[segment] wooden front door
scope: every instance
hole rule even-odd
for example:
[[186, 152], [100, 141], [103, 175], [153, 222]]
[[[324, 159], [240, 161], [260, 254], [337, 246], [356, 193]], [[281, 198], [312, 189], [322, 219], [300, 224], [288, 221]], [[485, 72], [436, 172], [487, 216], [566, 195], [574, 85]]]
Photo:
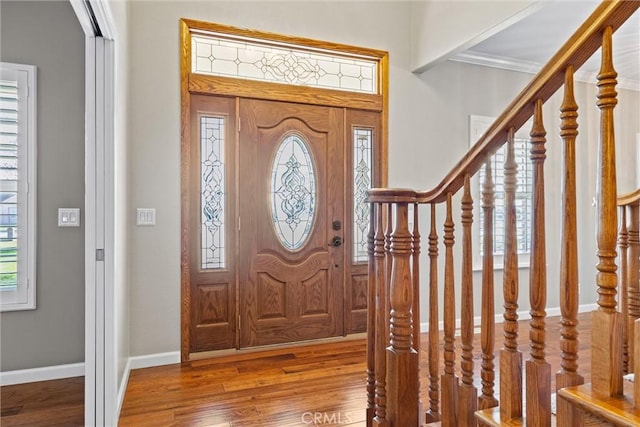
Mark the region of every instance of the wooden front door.
[[344, 204], [344, 115], [342, 109], [289, 103], [242, 99], [240, 103], [239, 206], [240, 214], [239, 243], [240, 347], [273, 344], [344, 335], [344, 248], [343, 242]]

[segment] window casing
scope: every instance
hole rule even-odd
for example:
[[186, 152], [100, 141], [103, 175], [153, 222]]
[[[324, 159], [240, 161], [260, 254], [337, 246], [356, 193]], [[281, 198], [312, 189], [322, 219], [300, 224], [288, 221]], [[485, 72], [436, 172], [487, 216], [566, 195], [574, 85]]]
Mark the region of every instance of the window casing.
[[9, 311], [35, 309], [36, 305], [36, 151], [36, 66], [0, 62], [0, 311]]
[[[514, 155], [517, 166], [517, 184], [515, 197], [516, 211], [516, 244], [518, 256], [518, 264], [520, 268], [528, 267], [531, 244], [532, 199], [533, 183], [532, 179], [533, 169], [529, 154], [529, 139], [526, 134], [516, 133], [514, 141]], [[503, 269], [503, 261], [505, 238], [505, 227], [506, 211], [504, 191], [504, 163], [506, 159], [506, 143], [494, 155], [491, 159], [492, 178], [494, 185], [493, 239], [494, 257], [494, 268]], [[474, 257], [473, 262], [474, 270], [482, 270], [484, 228], [484, 214], [482, 208], [482, 187], [485, 177], [485, 168], [483, 167], [476, 176], [473, 183], [474, 215]], [[474, 144], [493, 122], [494, 118], [478, 116], [470, 116], [470, 144]]]

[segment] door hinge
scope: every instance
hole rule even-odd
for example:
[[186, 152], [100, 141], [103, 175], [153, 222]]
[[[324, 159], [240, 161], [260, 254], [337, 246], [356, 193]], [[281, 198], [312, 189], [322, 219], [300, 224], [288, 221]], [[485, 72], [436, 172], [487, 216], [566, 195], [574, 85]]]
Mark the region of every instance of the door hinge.
[[237, 132], [240, 133], [241, 129], [241, 117], [237, 117]]
[[96, 261], [104, 261], [104, 249], [96, 249]]
[[238, 222], [237, 230], [240, 231], [241, 229], [241, 218], [242, 217], [238, 216], [238, 219], [237, 224]]
[[240, 332], [241, 328], [241, 317], [240, 315], [236, 316], [238, 317], [238, 329]]

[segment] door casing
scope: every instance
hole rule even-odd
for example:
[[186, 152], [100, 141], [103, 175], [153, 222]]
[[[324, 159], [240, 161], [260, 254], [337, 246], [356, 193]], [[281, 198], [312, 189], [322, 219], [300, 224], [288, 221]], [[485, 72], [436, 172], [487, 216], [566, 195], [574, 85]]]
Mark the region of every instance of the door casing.
[[[310, 105], [317, 105], [343, 108], [345, 116], [350, 114], [357, 120], [357, 110], [379, 112], [379, 143], [374, 158], [374, 186], [386, 187], [388, 171], [388, 53], [383, 51], [333, 43], [236, 28], [206, 22], [183, 19], [180, 22], [181, 44], [181, 242], [181, 361], [188, 361], [190, 357], [191, 330], [190, 321], [190, 306], [192, 299], [190, 284], [191, 271], [190, 256], [191, 246], [189, 242], [190, 218], [193, 214], [189, 201], [194, 187], [192, 174], [189, 169], [194, 155], [191, 150], [192, 126], [191, 96], [199, 94], [293, 102]], [[378, 59], [378, 94], [367, 94], [327, 89], [323, 89], [199, 74], [191, 72], [191, 30], [209, 31], [287, 43], [306, 47], [366, 56]], [[366, 266], [360, 270], [366, 275]], [[345, 277], [350, 277], [350, 273], [345, 273]]]

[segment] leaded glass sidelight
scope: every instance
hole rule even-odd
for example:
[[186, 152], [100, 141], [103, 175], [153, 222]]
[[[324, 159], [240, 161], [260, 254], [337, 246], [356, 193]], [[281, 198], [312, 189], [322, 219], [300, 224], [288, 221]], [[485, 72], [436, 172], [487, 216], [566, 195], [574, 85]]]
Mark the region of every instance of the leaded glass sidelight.
[[367, 243], [367, 238], [370, 217], [369, 204], [365, 201], [367, 196], [367, 191], [371, 188], [372, 180], [372, 171], [373, 129], [369, 128], [360, 128], [356, 127], [353, 131], [353, 220], [353, 262], [365, 262], [368, 260]]
[[202, 269], [216, 269], [225, 267], [225, 174], [224, 153], [225, 131], [225, 118], [218, 116], [201, 116], [200, 120], [201, 160], [200, 168], [201, 184], [201, 265]]
[[288, 134], [282, 141], [277, 149], [272, 168], [271, 177], [271, 208], [272, 218], [277, 237], [285, 248], [293, 251], [301, 248], [306, 242], [310, 234], [314, 219], [316, 194], [316, 180], [313, 162], [307, 145], [301, 135], [295, 134]]

